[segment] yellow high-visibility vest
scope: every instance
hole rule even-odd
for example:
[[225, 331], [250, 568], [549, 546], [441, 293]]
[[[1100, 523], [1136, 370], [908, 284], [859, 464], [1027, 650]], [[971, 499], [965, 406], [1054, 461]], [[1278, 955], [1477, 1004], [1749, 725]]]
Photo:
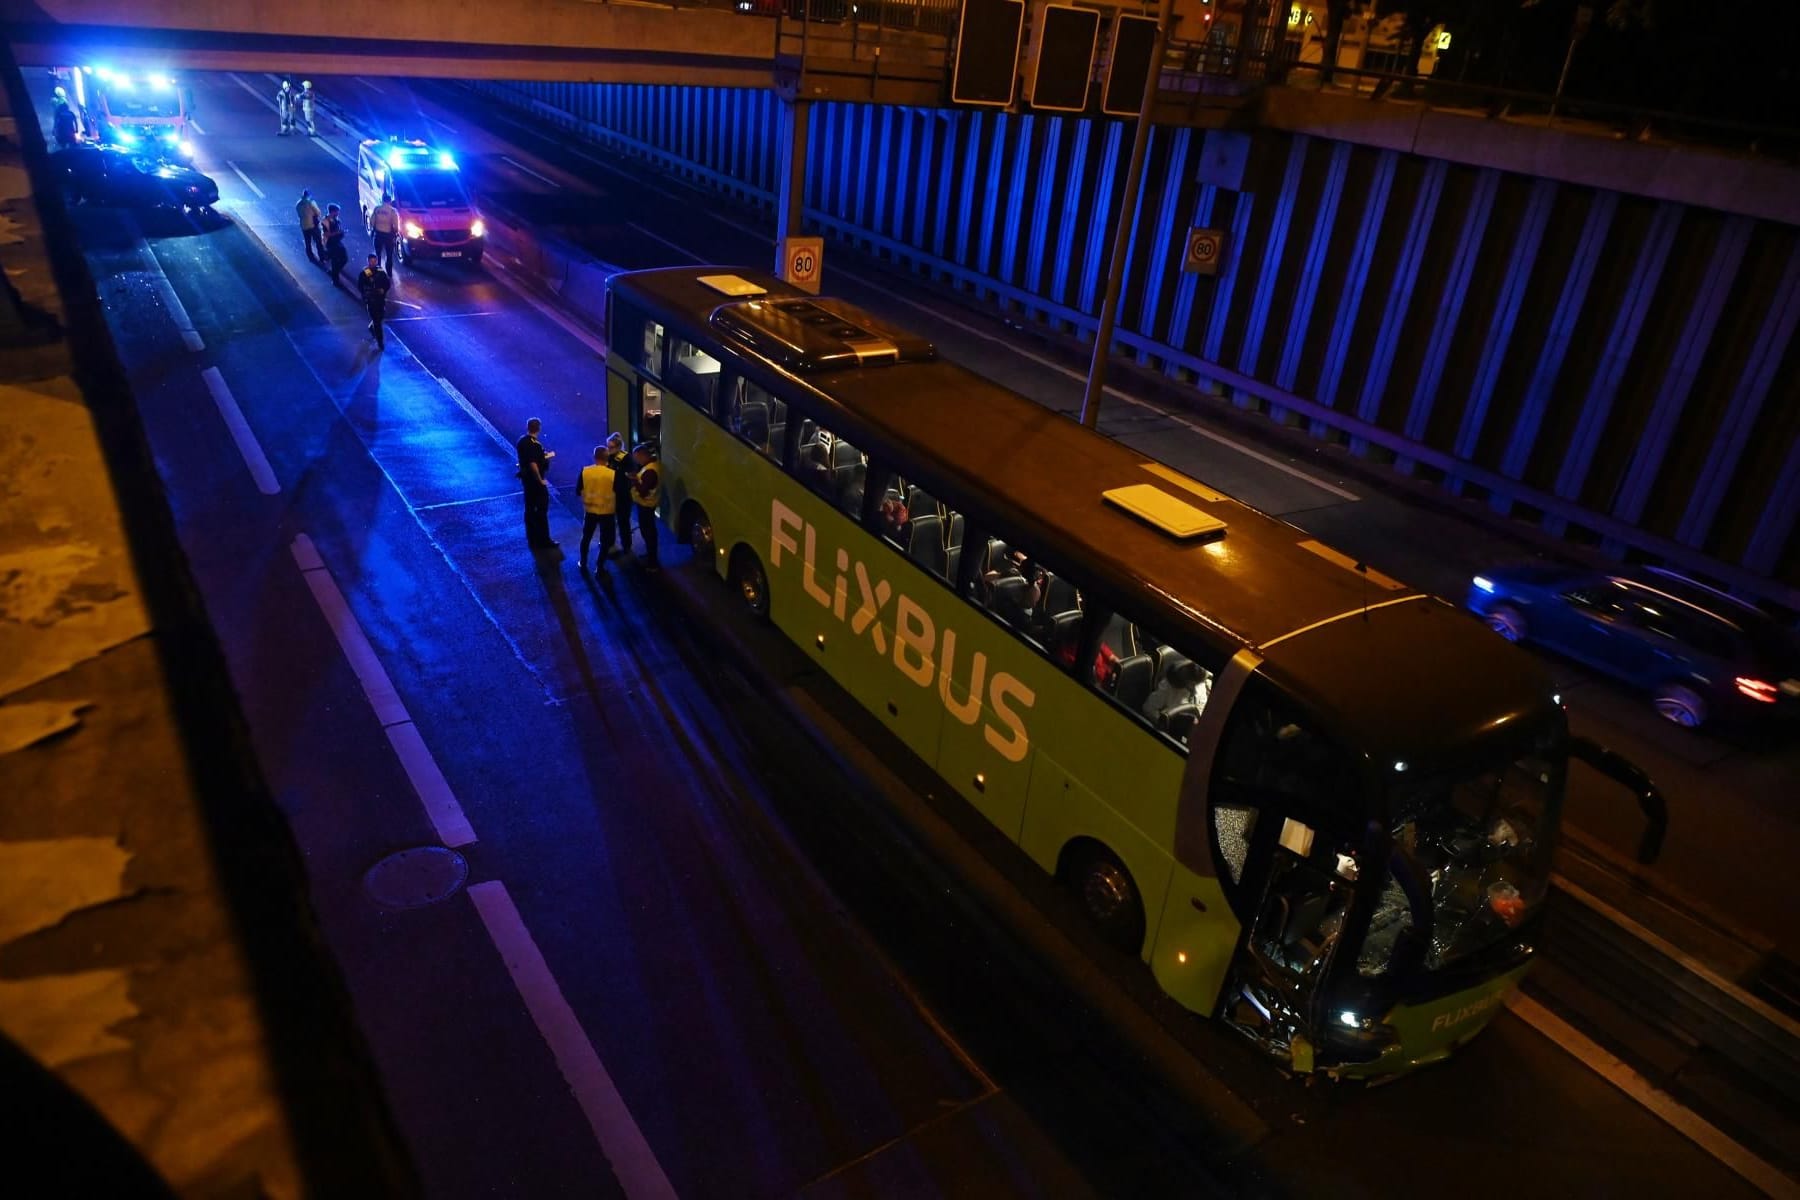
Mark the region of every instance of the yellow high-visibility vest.
[[610, 466], [596, 464], [583, 467], [580, 479], [580, 491], [584, 507], [587, 512], [602, 515], [610, 515], [616, 512], [616, 495], [614, 491], [614, 472]]

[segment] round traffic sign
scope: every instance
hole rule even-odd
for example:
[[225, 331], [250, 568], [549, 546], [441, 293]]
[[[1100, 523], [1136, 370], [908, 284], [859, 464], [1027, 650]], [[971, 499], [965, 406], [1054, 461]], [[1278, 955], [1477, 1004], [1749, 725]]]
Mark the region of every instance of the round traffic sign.
[[809, 283], [815, 280], [819, 267], [819, 257], [810, 247], [797, 247], [790, 253], [789, 270], [790, 279], [796, 283]]
[[1219, 245], [1217, 237], [1209, 231], [1196, 231], [1190, 235], [1188, 254], [1190, 260], [1200, 265], [1216, 261], [1219, 251]]

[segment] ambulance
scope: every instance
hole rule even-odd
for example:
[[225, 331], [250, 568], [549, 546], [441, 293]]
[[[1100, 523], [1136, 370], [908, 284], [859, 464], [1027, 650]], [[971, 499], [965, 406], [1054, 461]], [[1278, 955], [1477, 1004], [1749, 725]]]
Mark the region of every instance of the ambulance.
[[364, 218], [385, 199], [391, 201], [400, 214], [401, 232], [399, 250], [402, 261], [431, 258], [479, 263], [484, 252], [486, 229], [468, 194], [453, 154], [420, 140], [394, 138], [364, 140], [358, 148], [358, 203]]

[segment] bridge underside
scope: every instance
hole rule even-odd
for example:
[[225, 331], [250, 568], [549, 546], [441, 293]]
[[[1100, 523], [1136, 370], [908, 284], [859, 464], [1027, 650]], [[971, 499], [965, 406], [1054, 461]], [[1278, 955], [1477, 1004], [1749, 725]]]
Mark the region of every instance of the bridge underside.
[[35, 65], [105, 64], [141, 69], [269, 71], [315, 75], [352, 74], [478, 80], [626, 83], [774, 89], [811, 98], [906, 104], [935, 104], [943, 98], [947, 39], [933, 34], [752, 17], [724, 9], [595, 4], [577, 0], [489, 0], [478, 10], [417, 0], [386, 0], [367, 11], [346, 10], [332, 15], [340, 31], [321, 37], [311, 8], [265, 0], [244, 0], [226, 7], [166, 0], [0, 0], [0, 16], [16, 62]]

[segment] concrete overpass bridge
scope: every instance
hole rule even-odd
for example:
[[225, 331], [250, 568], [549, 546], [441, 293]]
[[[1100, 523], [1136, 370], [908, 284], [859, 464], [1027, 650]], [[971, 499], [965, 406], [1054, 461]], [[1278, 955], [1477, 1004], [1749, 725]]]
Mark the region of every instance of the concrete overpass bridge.
[[[282, 0], [0, 0], [0, 16], [17, 62], [39, 66], [104, 61], [131, 67], [268, 71], [313, 75], [354, 74], [494, 80], [649, 84], [797, 90], [813, 98], [912, 104], [936, 104], [943, 97], [949, 39], [957, 14], [957, 0], [884, 0], [872, 9], [875, 19], [809, 21], [739, 12], [734, 0], [658, 4], [624, 0], [392, 0], [319, 9]], [[322, 16], [332, 24], [328, 37], [320, 34]], [[848, 2], [837, 4], [831, 16], [847, 14]]]

